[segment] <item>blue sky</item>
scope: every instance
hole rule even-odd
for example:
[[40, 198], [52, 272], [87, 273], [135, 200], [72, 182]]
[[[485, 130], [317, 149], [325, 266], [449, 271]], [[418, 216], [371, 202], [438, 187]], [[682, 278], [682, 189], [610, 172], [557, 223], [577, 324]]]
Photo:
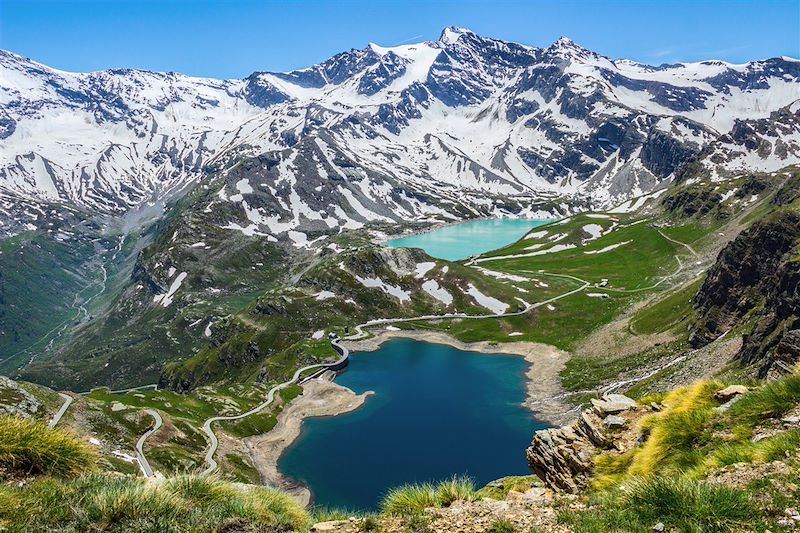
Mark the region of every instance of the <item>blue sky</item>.
[[800, 0], [720, 1], [703, 0], [510, 1], [441, 0], [437, 1], [345, 0], [335, 1], [263, 0], [0, 0], [0, 47], [62, 69], [84, 71], [115, 67], [132, 67], [217, 77], [243, 77], [256, 70], [289, 70], [310, 65], [346, 49], [363, 47], [369, 42], [387, 45], [437, 38], [443, 27], [450, 25], [465, 26], [485, 36], [490, 36], [545, 47], [563, 34], [586, 47], [613, 58], [628, 58], [651, 64], [715, 58], [735, 62], [780, 55], [800, 57]]

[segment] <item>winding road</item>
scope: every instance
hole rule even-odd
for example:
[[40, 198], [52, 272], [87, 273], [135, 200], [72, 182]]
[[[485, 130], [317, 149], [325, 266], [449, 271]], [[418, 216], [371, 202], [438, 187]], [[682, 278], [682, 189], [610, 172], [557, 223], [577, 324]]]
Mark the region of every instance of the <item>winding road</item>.
[[[124, 394], [137, 391], [149, 389], [153, 389], [154, 391], [158, 391], [158, 383], [144, 385], [123, 389], [112, 390], [108, 390], [108, 394]], [[84, 392], [77, 393], [81, 395], [86, 395], [90, 394], [96, 390], [101, 390], [109, 388], [107, 387], [96, 387]]]
[[205, 457], [205, 462], [209, 465], [203, 474], [210, 474], [218, 467], [218, 463], [215, 461], [214, 456], [219, 444], [218, 440], [212, 428], [212, 424], [216, 422], [236, 420], [241, 419], [258, 412], [270, 405], [273, 402], [275, 393], [289, 385], [297, 382], [302, 374], [307, 371], [312, 369], [336, 367], [341, 365], [349, 358], [349, 350], [345, 347], [339, 344], [339, 339], [332, 339], [331, 343], [341, 356], [336, 362], [308, 365], [297, 370], [291, 379], [275, 386], [269, 390], [266, 400], [249, 411], [237, 415], [219, 416], [213, 417], [205, 421], [202, 428], [209, 440], [209, 445]]
[[144, 412], [154, 418], [155, 423], [144, 433], [141, 436], [137, 442], [135, 448], [136, 456], [144, 476], [149, 478], [155, 476], [154, 472], [146, 458], [143, 451], [143, 446], [146, 439], [160, 428], [163, 424], [162, 418], [158, 412], [152, 409], [148, 409]]
[[48, 427], [51, 428], [55, 427], [59, 422], [68, 409], [71, 404], [74, 400], [71, 396], [63, 393], [58, 393], [64, 402], [58, 411], [49, 422]]
[[[264, 402], [245, 412], [237, 415], [216, 416], [206, 420], [202, 427], [209, 443], [205, 456], [205, 462], [208, 466], [203, 473], [209, 474], [219, 468], [214, 456], [219, 446], [219, 441], [212, 427], [215, 422], [239, 420], [256, 413], [272, 404], [276, 392], [298, 381], [303, 373], [309, 370], [336, 367], [345, 362], [349, 356], [349, 350], [340, 344], [340, 340], [357, 340], [369, 335], [362, 329], [368, 327], [426, 320], [459, 319], [483, 319], [513, 317], [523, 315], [533, 310], [582, 291], [591, 286], [590, 282], [572, 275], [559, 274], [542, 271], [525, 271], [532, 274], [552, 276], [571, 280], [580, 283], [579, 287], [545, 300], [527, 305], [523, 310], [497, 314], [469, 315], [465, 313], [447, 313], [439, 315], [424, 315], [413, 317], [391, 318], [370, 320], [354, 327], [355, 332], [349, 336], [331, 339], [332, 346], [342, 355], [335, 363], [324, 363], [305, 366], [297, 370], [290, 380], [277, 385], [270, 389]], [[155, 431], [157, 427], [142, 435], [137, 445], [137, 453], [145, 475], [153, 476], [141, 449], [141, 445], [147, 437]], [[698, 255], [690, 246], [670, 238], [659, 231], [664, 238], [686, 247], [694, 256]], [[659, 281], [656, 285], [675, 275], [684, 268], [680, 260], [678, 270], [673, 274]], [[684, 356], [670, 362], [667, 366], [675, 364], [686, 357]], [[160, 416], [158, 419], [160, 428]]]
[[210, 474], [219, 466], [214, 457], [219, 445], [218, 439], [212, 428], [213, 423], [223, 421], [238, 420], [261, 411], [273, 402], [275, 393], [279, 390], [298, 381], [301, 374], [311, 369], [337, 367], [347, 360], [350, 351], [340, 344], [340, 340], [357, 340], [367, 335], [362, 328], [380, 325], [425, 320], [448, 319], [456, 318], [463, 319], [476, 319], [499, 318], [523, 315], [537, 308], [581, 291], [590, 286], [589, 282], [573, 276], [540, 272], [542, 274], [571, 279], [582, 284], [580, 287], [540, 302], [534, 303], [519, 311], [499, 314], [471, 315], [463, 313], [448, 313], [441, 315], [425, 315], [413, 317], [392, 318], [372, 320], [355, 326], [355, 333], [345, 337], [331, 340], [332, 345], [341, 355], [340, 359], [333, 363], [326, 363], [310, 365], [298, 369], [290, 380], [275, 386], [269, 390], [266, 400], [249, 411], [237, 415], [215, 416], [205, 421], [202, 429], [208, 438], [209, 444], [205, 457], [205, 461], [208, 466], [203, 474]]

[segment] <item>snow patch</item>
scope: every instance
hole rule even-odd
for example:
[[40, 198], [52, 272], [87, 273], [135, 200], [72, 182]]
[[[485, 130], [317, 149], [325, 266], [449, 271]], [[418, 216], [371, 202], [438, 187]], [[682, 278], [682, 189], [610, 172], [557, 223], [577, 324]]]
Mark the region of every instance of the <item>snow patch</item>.
[[359, 276], [355, 276], [356, 280], [364, 286], [368, 288], [379, 288], [388, 294], [397, 298], [401, 303], [411, 300], [409, 293], [398, 286], [396, 286], [386, 283], [380, 278], [363, 278]]
[[592, 255], [593, 254], [598, 254], [607, 252], [622, 246], [628, 244], [633, 241], [629, 240], [625, 241], [619, 243], [613, 244], [597, 250], [586, 251], [583, 253]]
[[333, 298], [336, 296], [333, 292], [326, 290], [324, 290], [319, 292], [315, 295], [315, 299], [319, 301], [328, 299]]
[[509, 305], [493, 297], [485, 295], [471, 283], [470, 283], [466, 292], [481, 306], [486, 308], [498, 315], [505, 313], [509, 306]]
[[165, 294], [156, 295], [153, 300], [156, 303], [160, 303], [164, 307], [168, 307], [172, 302], [176, 291], [180, 288], [183, 281], [187, 276], [187, 272], [181, 272], [176, 278], [171, 285], [167, 293]]
[[436, 262], [424, 262], [420, 263], [417, 263], [415, 269], [416, 274], [414, 278], [420, 279], [424, 277], [428, 272], [436, 266]]
[[435, 280], [427, 280], [422, 285], [423, 290], [437, 300], [447, 305], [453, 304], [453, 296], [444, 288], [439, 286], [439, 283]]
[[582, 227], [582, 231], [589, 234], [590, 238], [585, 241], [588, 241], [594, 240], [598, 238], [602, 235], [603, 227], [598, 224], [587, 224]]
[[525, 237], [525, 239], [539, 239], [544, 237], [548, 235], [549, 232], [546, 230], [541, 230], [543, 231], [539, 231], [528, 233]]
[[515, 282], [525, 282], [529, 279], [521, 276], [490, 270], [482, 267], [473, 267], [477, 270], [486, 275], [502, 280], [507, 280]]

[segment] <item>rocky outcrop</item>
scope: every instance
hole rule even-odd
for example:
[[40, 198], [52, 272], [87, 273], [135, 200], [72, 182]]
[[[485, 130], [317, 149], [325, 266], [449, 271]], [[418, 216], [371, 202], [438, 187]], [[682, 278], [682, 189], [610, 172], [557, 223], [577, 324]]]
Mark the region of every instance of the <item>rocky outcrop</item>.
[[[800, 213], [795, 206], [800, 195], [800, 171], [795, 167], [775, 175], [786, 177], [770, 201], [774, 211], [744, 231], [721, 251], [694, 299], [696, 317], [689, 340], [694, 347], [704, 346], [745, 319], [752, 319], [753, 327], [743, 338], [743, 344], [737, 356], [742, 364], [755, 366], [759, 377], [764, 378], [774, 372], [781, 373], [789, 371], [800, 358], [800, 256], [798, 248], [800, 244]], [[735, 196], [745, 198], [776, 186], [761, 175], [747, 176]]]
[[692, 185], [679, 188], [673, 192], [669, 192], [663, 199], [661, 203], [669, 213], [684, 217], [701, 216], [705, 216], [719, 207], [722, 200], [721, 194], [715, 191], [713, 186], [702, 183], [698, 183]]
[[800, 239], [800, 214], [793, 210], [784, 208], [778, 210], [742, 233], [722, 250], [694, 299], [694, 305], [697, 317], [689, 340], [694, 347], [704, 346], [735, 325], [747, 314], [763, 304], [761, 314], [766, 322], [758, 321], [752, 335], [748, 336], [742, 351], [742, 362], [750, 363], [760, 358], [778, 342], [775, 328], [784, 323], [798, 324], [789, 329], [800, 327], [796, 315], [800, 298], [797, 289], [800, 278], [800, 265], [791, 257]]
[[727, 402], [738, 396], [742, 395], [747, 393], [749, 389], [745, 386], [741, 385], [731, 385], [714, 393], [714, 398], [721, 402]]
[[762, 378], [767, 377], [772, 371], [783, 372], [790, 372], [795, 363], [800, 360], [800, 261], [795, 257], [782, 263], [770, 277], [770, 283], [764, 287], [764, 305], [757, 314], [753, 330], [745, 336], [740, 358], [744, 364], [759, 364], [758, 376]]
[[677, 170], [680, 166], [688, 161], [699, 152], [696, 148], [680, 141], [672, 136], [658, 129], [654, 129], [649, 134], [641, 149], [642, 165], [659, 178], [665, 178]]
[[27, 418], [34, 418], [42, 407], [42, 403], [34, 396], [13, 380], [4, 376], [0, 376], [0, 414], [7, 414]]
[[616, 430], [627, 426], [627, 420], [619, 414], [638, 409], [635, 401], [622, 395], [610, 395], [594, 401], [592, 409], [583, 411], [579, 418], [569, 425], [537, 431], [526, 454], [529, 467], [543, 481], [547, 487], [555, 491], [575, 494], [586, 488], [593, 471], [593, 457], [601, 451], [618, 448]]

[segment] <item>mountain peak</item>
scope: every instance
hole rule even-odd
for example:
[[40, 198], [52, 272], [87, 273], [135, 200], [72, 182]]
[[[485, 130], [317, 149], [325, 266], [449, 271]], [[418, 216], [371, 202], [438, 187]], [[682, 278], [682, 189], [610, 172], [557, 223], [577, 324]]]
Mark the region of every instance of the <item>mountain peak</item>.
[[556, 54], [560, 56], [580, 56], [595, 55], [595, 53], [581, 46], [566, 36], [561, 36], [551, 45], [547, 49], [548, 52]]
[[578, 46], [573, 40], [568, 37], [564, 36], [560, 36], [550, 47], [576, 47]]
[[466, 28], [454, 26], [450, 26], [443, 29], [439, 38], [439, 42], [446, 44], [453, 44], [457, 42], [463, 35], [475, 35], [474, 32]]

